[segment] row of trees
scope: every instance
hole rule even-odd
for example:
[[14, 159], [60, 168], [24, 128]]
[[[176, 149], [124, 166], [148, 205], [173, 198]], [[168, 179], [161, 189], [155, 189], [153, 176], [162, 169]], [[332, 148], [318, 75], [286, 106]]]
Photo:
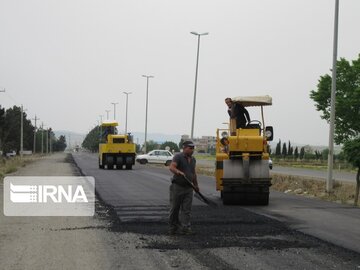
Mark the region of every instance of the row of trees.
[[[101, 128], [100, 126], [95, 126], [86, 136], [82, 144], [82, 147], [92, 152], [96, 152], [98, 151], [98, 147], [101, 140], [102, 135]], [[160, 144], [152, 140], [148, 140], [146, 144], [146, 148], [148, 152], [157, 149], [170, 149], [170, 151], [173, 151], [178, 152], [179, 148], [177, 144], [173, 142], [167, 141], [163, 143]], [[143, 150], [140, 144], [136, 144], [136, 152], [139, 153]]]
[[[34, 142], [34, 134], [35, 128], [32, 124], [30, 119], [27, 119], [27, 115], [24, 111], [22, 115], [21, 114], [21, 108], [16, 106], [6, 109], [0, 106], [0, 150], [4, 153], [12, 151], [20, 152], [21, 122], [21, 118], [23, 116], [23, 150], [33, 150]], [[36, 152], [46, 151], [46, 142], [51, 142], [51, 147], [52, 151], [64, 151], [66, 147], [66, 140], [65, 136], [61, 136], [57, 139], [51, 128], [47, 130], [37, 129], [36, 132], [35, 142], [36, 146]], [[46, 137], [48, 134], [48, 138]]]
[[[319, 150], [313, 150], [312, 146], [307, 145], [302, 147], [295, 146], [297, 147], [292, 146], [290, 141], [287, 142], [289, 143], [282, 143], [280, 139], [275, 148], [275, 153], [271, 153], [273, 157], [287, 159], [292, 160], [327, 160], [329, 151], [328, 149], [325, 149], [321, 151]], [[342, 160], [345, 158], [341, 152], [339, 155], [335, 155], [337, 159]]]

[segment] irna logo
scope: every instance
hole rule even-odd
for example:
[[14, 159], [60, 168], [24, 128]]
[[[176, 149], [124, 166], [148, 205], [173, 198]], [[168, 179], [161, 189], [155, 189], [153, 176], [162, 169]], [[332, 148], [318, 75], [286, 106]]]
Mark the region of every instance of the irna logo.
[[49, 202], [58, 203], [67, 202], [69, 203], [88, 202], [86, 195], [82, 186], [80, 185], [75, 186], [71, 185], [64, 186], [62, 185], [15, 185], [10, 182], [10, 200], [15, 203], [45, 203]]
[[4, 212], [5, 216], [93, 216], [95, 212], [95, 179], [90, 176], [8, 176], [4, 178]]

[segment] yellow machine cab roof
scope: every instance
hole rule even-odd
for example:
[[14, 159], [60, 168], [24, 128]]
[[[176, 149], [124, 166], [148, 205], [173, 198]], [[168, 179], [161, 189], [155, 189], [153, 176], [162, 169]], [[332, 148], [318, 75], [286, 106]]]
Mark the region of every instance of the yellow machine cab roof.
[[262, 96], [239, 96], [232, 98], [232, 100], [233, 102], [242, 104], [244, 107], [253, 106], [263, 106], [272, 105], [272, 99], [269, 95], [266, 95]]
[[104, 120], [101, 124], [102, 127], [106, 127], [111, 126], [115, 127], [118, 126], [118, 122], [114, 120]]

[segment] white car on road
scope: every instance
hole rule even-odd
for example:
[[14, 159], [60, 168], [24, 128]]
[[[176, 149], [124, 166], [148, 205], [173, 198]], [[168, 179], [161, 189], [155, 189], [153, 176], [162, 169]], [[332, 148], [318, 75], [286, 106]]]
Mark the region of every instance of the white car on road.
[[160, 164], [164, 164], [167, 166], [169, 166], [173, 158], [173, 154], [170, 151], [166, 150], [153, 150], [146, 154], [141, 155], [137, 155], [136, 160], [138, 162], [141, 164], [152, 163]]

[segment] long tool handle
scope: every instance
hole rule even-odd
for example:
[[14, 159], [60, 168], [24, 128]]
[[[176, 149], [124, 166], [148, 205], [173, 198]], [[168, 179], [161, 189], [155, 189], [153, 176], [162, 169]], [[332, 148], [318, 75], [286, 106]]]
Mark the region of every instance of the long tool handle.
[[190, 181], [184, 174], [183, 178], [184, 177], [186, 181], [190, 184], [193, 189], [200, 197], [202, 201], [210, 206], [215, 207], [217, 207], [217, 203], [204, 196], [201, 192], [197, 190], [192, 181]]

